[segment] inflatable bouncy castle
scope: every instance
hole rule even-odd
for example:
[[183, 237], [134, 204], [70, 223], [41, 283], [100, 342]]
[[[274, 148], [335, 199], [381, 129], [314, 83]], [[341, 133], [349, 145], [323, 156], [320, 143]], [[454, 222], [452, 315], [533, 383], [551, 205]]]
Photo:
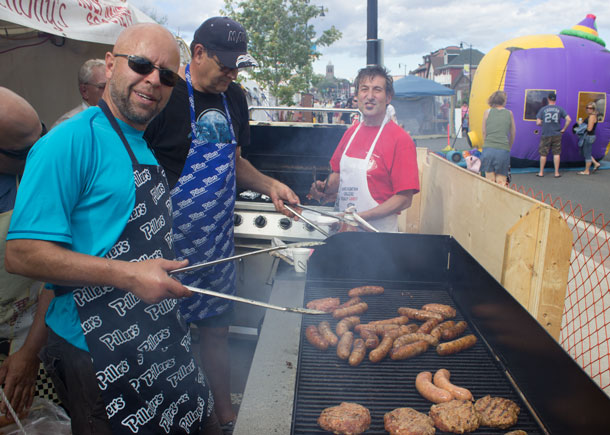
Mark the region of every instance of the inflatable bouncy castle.
[[[483, 114], [488, 107], [487, 99], [495, 90], [504, 90], [507, 95], [506, 107], [513, 112], [516, 125], [516, 137], [511, 152], [511, 163], [513, 167], [537, 165], [539, 161], [538, 146], [540, 139], [540, 127], [536, 125], [536, 115], [539, 109], [547, 104], [547, 96], [553, 90], [557, 95], [557, 104], [565, 109], [575, 123], [579, 118], [586, 118], [586, 104], [595, 101], [599, 115], [592, 155], [597, 159], [603, 158], [610, 147], [610, 120], [606, 118], [607, 99], [610, 88], [610, 53], [605, 47], [605, 42], [598, 36], [594, 15], [589, 14], [583, 21], [557, 35], [534, 35], [515, 38], [500, 44], [492, 49], [481, 61], [474, 78], [470, 98], [470, 130], [468, 138], [472, 146], [480, 148], [483, 144], [482, 129]], [[561, 164], [581, 165], [584, 160], [579, 151], [578, 138], [569, 127], [562, 138]]]

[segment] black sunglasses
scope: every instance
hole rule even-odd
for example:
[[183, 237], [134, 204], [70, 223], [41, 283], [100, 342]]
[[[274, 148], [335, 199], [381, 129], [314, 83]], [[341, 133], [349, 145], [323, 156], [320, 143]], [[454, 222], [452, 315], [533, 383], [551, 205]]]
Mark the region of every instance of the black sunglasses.
[[164, 85], [170, 87], [174, 87], [177, 83], [179, 79], [179, 75], [171, 70], [165, 68], [161, 68], [155, 65], [149, 60], [140, 56], [123, 54], [114, 54], [115, 57], [124, 57], [128, 59], [128, 65], [135, 73], [143, 75], [148, 75], [156, 68], [159, 72], [160, 82]]

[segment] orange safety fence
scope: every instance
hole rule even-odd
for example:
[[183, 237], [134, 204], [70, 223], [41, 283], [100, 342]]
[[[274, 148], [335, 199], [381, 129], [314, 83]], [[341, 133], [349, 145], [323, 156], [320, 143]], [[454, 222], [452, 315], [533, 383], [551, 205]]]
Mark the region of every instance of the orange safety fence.
[[541, 192], [536, 193], [531, 189], [526, 189], [512, 184], [512, 189], [552, 206], [559, 211], [568, 224], [573, 234], [573, 246], [559, 343], [606, 393], [610, 396], [610, 222], [605, 221], [603, 214], [596, 214], [594, 210], [584, 211], [581, 205], [566, 201]]

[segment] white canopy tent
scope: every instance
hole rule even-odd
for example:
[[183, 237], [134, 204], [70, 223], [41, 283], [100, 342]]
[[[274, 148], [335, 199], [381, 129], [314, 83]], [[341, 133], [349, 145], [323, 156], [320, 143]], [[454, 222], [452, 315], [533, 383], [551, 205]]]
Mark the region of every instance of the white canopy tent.
[[91, 58], [104, 58], [105, 53], [110, 50], [121, 30], [133, 24], [153, 21], [149, 16], [122, 0], [10, 0], [0, 2], [0, 85], [8, 88], [22, 96], [32, 104], [48, 128], [62, 114], [79, 104], [81, 100], [77, 84], [78, 71], [83, 62]]

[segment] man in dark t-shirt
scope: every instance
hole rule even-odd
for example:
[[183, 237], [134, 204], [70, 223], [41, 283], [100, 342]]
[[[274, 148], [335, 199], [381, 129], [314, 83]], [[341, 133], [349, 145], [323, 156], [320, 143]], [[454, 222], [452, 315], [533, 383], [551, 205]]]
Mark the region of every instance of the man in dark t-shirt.
[[[555, 178], [559, 178], [561, 175], [559, 171], [562, 135], [570, 123], [571, 119], [564, 109], [556, 104], [556, 92], [551, 92], [548, 96], [548, 104], [539, 110], [536, 117], [536, 125], [542, 126], [541, 133], [541, 138], [539, 147], [540, 161], [540, 169], [537, 177], [543, 177], [548, 153], [552, 150], [555, 174]], [[565, 119], [563, 129], [560, 123], [561, 119]]]
[[[164, 111], [155, 118], [145, 133], [145, 137], [167, 174], [171, 190], [174, 221], [174, 248], [179, 259], [188, 258], [192, 264], [233, 256], [233, 219], [236, 185], [269, 195], [278, 211], [292, 217], [283, 206], [284, 202], [298, 204], [299, 198], [288, 186], [261, 173], [245, 159], [241, 157], [241, 147], [249, 145], [250, 137], [247, 103], [244, 92], [234, 81], [240, 68], [257, 66], [256, 62], [247, 52], [247, 33], [241, 25], [226, 17], [215, 17], [207, 20], [196, 30], [191, 47], [192, 58]], [[231, 433], [236, 415], [231, 404], [228, 329], [232, 320], [233, 306], [227, 299], [211, 297], [198, 294], [181, 302], [180, 310], [186, 321], [197, 326], [199, 337], [198, 348], [215, 400], [215, 411], [225, 434]], [[235, 264], [231, 262], [180, 276], [183, 284], [229, 294], [235, 294]]]

